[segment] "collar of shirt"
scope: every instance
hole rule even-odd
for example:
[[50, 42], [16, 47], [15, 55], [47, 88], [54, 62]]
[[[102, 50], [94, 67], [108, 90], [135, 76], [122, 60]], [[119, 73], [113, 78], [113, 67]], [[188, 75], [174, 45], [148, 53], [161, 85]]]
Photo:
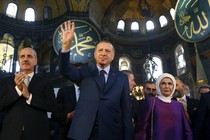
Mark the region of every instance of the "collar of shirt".
[[76, 91], [79, 90], [79, 85], [78, 87], [75, 83], [74, 86]]
[[183, 99], [186, 104], [187, 102], [186, 95], [185, 95], [181, 98]]
[[76, 101], [78, 101], [80, 93], [80, 91], [79, 86], [78, 86], [75, 84], [74, 83], [76, 97]]
[[34, 75], [34, 72], [33, 72], [26, 75], [30, 76], [30, 81]]
[[[105, 82], [107, 82], [110, 69], [110, 65], [108, 66], [104, 69], [102, 70], [105, 70], [106, 74], [104, 75], [105, 77]], [[99, 73], [102, 69], [102, 67], [101, 69], [98, 65], [97, 67], [99, 71]]]
[[[106, 72], [106, 75], [108, 75], [110, 70], [110, 65], [108, 66], [104, 69], [103, 70], [107, 71]], [[99, 73], [102, 69], [102, 68], [101, 69], [98, 65], [97, 67], [99, 71]]]
[[186, 96], [185, 94], [182, 98], [186, 107], [187, 107], [187, 101]]

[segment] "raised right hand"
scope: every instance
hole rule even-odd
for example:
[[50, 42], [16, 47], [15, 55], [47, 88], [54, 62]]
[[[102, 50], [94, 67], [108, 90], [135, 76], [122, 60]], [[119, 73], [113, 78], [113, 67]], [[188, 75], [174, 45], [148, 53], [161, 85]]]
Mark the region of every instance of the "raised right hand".
[[62, 50], [68, 50], [70, 49], [70, 45], [72, 42], [74, 38], [74, 31], [75, 25], [73, 21], [72, 23], [69, 19], [68, 21], [66, 21], [62, 24], [60, 26], [62, 33]]

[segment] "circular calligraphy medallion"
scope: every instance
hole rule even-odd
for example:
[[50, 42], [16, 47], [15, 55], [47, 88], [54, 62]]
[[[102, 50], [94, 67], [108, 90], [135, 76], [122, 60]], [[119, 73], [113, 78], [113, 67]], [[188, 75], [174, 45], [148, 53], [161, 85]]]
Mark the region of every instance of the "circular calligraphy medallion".
[[[75, 28], [74, 39], [70, 45], [71, 46], [70, 57], [70, 62], [73, 63], [86, 63], [93, 59], [94, 57], [94, 50], [97, 43], [101, 41], [101, 38], [98, 32], [91, 24], [86, 21], [82, 20], [70, 20], [73, 21], [75, 24]], [[62, 33], [60, 27], [58, 27], [55, 32], [53, 38], [53, 44], [55, 52], [59, 55], [59, 51], [62, 47]]]
[[210, 4], [210, 0], [193, 0], [195, 1], [178, 0], [177, 5], [176, 3], [175, 22], [175, 27], [177, 32], [182, 39], [189, 42], [196, 42], [201, 41], [209, 37], [210, 33], [210, 25], [209, 27], [210, 19], [210, 9], [209, 11]]

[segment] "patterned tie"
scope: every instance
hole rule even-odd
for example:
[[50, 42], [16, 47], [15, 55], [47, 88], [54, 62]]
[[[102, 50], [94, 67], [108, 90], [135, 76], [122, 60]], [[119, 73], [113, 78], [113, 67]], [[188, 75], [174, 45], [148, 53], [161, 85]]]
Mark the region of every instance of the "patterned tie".
[[26, 77], [24, 81], [24, 83], [26, 84], [27, 88], [30, 82], [30, 76], [28, 75], [26, 75]]
[[178, 98], [178, 100], [181, 104], [182, 103], [183, 106], [185, 111], [187, 112], [187, 107], [185, 102], [184, 99], [180, 98]]
[[181, 103], [182, 103], [183, 106], [185, 111], [186, 116], [189, 122], [190, 124], [191, 122], [187, 109], [187, 106], [184, 100], [185, 99], [180, 98], [176, 99]]
[[102, 89], [104, 89], [105, 85], [105, 75], [103, 75], [107, 73], [106, 72], [105, 70], [101, 70], [100, 73], [99, 77], [100, 79]]

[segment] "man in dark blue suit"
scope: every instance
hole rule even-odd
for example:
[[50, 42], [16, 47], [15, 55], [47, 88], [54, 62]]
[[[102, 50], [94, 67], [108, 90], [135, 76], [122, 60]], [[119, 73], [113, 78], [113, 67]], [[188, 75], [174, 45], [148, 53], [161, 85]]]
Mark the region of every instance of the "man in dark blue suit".
[[[68, 136], [74, 140], [132, 140], [133, 138], [131, 108], [131, 103], [130, 99], [128, 79], [126, 75], [113, 69], [110, 64], [114, 58], [114, 48], [110, 42], [103, 41], [97, 44], [94, 54], [96, 65], [93, 69], [86, 67], [81, 67], [78, 69], [74, 68], [69, 62], [70, 58], [70, 45], [74, 37], [74, 29], [75, 27], [73, 22], [68, 21], [61, 25], [62, 37], [62, 48], [60, 56], [60, 70], [61, 74], [75, 83], [80, 86], [80, 97], [75, 110], [74, 115]], [[105, 86], [102, 85], [101, 77], [105, 78]], [[102, 70], [106, 71], [101, 76], [100, 78], [99, 73]]]

